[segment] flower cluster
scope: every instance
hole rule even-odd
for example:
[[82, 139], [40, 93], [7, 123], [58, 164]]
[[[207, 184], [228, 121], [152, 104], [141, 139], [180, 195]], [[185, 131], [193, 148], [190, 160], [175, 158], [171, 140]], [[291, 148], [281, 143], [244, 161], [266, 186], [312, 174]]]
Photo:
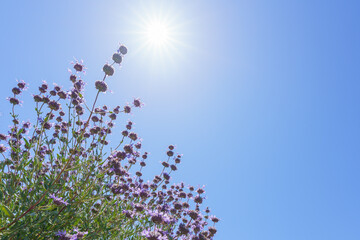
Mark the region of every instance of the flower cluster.
[[95, 87], [98, 91], [93, 103], [89, 106], [84, 98], [85, 82], [82, 78], [85, 67], [82, 61], [73, 63], [74, 72], [70, 72], [71, 89], [65, 90], [56, 84], [52, 89], [45, 81], [40, 85], [37, 94], [33, 95], [36, 117], [34, 122], [20, 122], [20, 117], [15, 111], [15, 106], [20, 104], [19, 95], [28, 87], [24, 81], [19, 81], [16, 87], [12, 89], [13, 95], [8, 98], [12, 108], [11, 117], [13, 123], [7, 134], [0, 134], [0, 152], [3, 158], [0, 162], [0, 210], [0, 237], [18, 239], [83, 239], [147, 239], [152, 240], [175, 239], [190, 239], [195, 240], [212, 239], [217, 231], [214, 225], [220, 220], [214, 216], [210, 216], [210, 209], [202, 207], [206, 198], [204, 188], [171, 183], [171, 177], [178, 168], [183, 156], [175, 151], [175, 147], [171, 144], [165, 152], [161, 170], [153, 179], [147, 180], [143, 178], [144, 169], [148, 164], [148, 153], [142, 149], [142, 140], [134, 130], [133, 121], [126, 122], [114, 146], [109, 146], [109, 136], [115, 132], [115, 123], [120, 114], [129, 114], [136, 108], [142, 107], [144, 103], [137, 97], [131, 104], [120, 106], [97, 106], [97, 101], [100, 94], [108, 90], [107, 78], [115, 74], [114, 64], [121, 64], [128, 50], [123, 44], [112, 56], [113, 63], [103, 65], [104, 79], [95, 81]]
[[75, 234], [67, 234], [65, 230], [61, 230], [55, 234], [58, 238], [60, 240], [74, 240], [83, 239], [83, 237], [89, 232], [82, 232], [80, 231], [76, 228], [75, 230], [74, 228]]

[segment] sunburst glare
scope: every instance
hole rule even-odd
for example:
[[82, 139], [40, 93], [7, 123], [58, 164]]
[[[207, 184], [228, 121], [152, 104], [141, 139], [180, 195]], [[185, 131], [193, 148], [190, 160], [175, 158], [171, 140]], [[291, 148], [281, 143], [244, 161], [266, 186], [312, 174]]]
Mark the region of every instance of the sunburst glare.
[[184, 50], [190, 46], [186, 44], [186, 36], [189, 36], [190, 27], [189, 20], [186, 20], [177, 7], [175, 7], [168, 3], [155, 6], [144, 3], [133, 9], [134, 17], [126, 20], [130, 21], [131, 31], [126, 33], [133, 36], [134, 43], [138, 46], [133, 53], [139, 54], [143, 56], [143, 59], [149, 59], [152, 65], [164, 64], [168, 67], [171, 65], [174, 66], [178, 65], [185, 52]]
[[151, 21], [146, 27], [146, 32], [145, 34], [147, 38], [148, 43], [151, 45], [156, 46], [161, 46], [167, 44], [167, 43], [170, 39], [170, 34], [171, 34], [169, 26], [167, 26], [166, 22], [158, 21]]

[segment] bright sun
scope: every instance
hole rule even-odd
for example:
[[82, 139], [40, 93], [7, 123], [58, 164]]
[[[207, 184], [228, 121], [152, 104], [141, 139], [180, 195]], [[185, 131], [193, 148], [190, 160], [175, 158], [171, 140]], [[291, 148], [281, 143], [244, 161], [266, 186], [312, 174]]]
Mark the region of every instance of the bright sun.
[[152, 45], [159, 46], [167, 45], [170, 39], [170, 30], [168, 26], [167, 26], [165, 22], [158, 21], [154, 21], [149, 23], [146, 27], [146, 33], [145, 33], [148, 43]]
[[176, 4], [174, 6], [171, 1], [165, 1], [160, 4], [155, 4], [151, 1], [145, 2], [145, 1], [133, 9], [133, 17], [129, 17], [130, 20], [129, 29], [133, 29], [126, 33], [133, 36], [133, 41], [137, 46], [135, 52], [138, 54], [142, 54], [143, 58], [141, 59], [149, 59], [152, 65], [157, 66], [156, 69], [160, 69], [158, 64], [169, 66], [178, 66], [178, 63], [183, 56], [186, 49], [192, 47], [186, 44], [190, 30], [189, 19], [184, 19]]

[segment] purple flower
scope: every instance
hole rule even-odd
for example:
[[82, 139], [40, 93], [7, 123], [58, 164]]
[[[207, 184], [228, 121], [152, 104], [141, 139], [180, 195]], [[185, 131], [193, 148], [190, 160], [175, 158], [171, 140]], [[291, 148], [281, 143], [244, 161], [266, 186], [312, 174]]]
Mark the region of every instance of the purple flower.
[[68, 202], [65, 201], [61, 198], [56, 197], [53, 193], [52, 195], [51, 193], [50, 198], [52, 198], [54, 203], [59, 206], [63, 205], [67, 206], [65, 205], [68, 205]]
[[9, 102], [14, 105], [16, 105], [20, 104], [20, 102], [17, 98], [11, 97], [12, 98], [8, 98]]
[[220, 221], [217, 217], [213, 216], [210, 216], [210, 220], [214, 222], [215, 223], [219, 222]]
[[188, 213], [188, 214], [191, 218], [195, 220], [199, 217], [199, 213], [197, 211], [193, 210], [189, 210]]
[[163, 175], [164, 179], [169, 180], [170, 179], [170, 175], [168, 173], [164, 172]]
[[85, 82], [83, 80], [79, 79], [78, 81], [74, 82], [74, 86], [76, 90], [81, 91], [85, 85]]
[[122, 58], [121, 54], [117, 53], [114, 53], [112, 57], [113, 61], [116, 63], [120, 64], [122, 62]]
[[66, 99], [66, 95], [67, 96], [65, 92], [64, 91], [60, 91], [56, 94], [62, 99]]
[[21, 93], [21, 89], [17, 87], [14, 87], [12, 90], [12, 91], [15, 95], [19, 95]]
[[78, 72], [82, 72], [84, 68], [84, 65], [78, 62], [76, 62], [73, 67], [74, 67], [74, 69]]
[[25, 90], [26, 89], [26, 85], [28, 85], [24, 82], [26, 81], [21, 80], [17, 82], [19, 83], [17, 85], [20, 89]]
[[136, 141], [138, 137], [136, 133], [131, 132], [130, 134], [129, 132], [129, 138], [134, 141]]
[[81, 239], [87, 234], [88, 234], [87, 230], [86, 232], [82, 232], [80, 231], [76, 228], [73, 230], [77, 233], [72, 236], [75, 237], [74, 240], [77, 239]]
[[1, 153], [5, 152], [7, 148], [2, 144], [0, 144], [0, 153]]
[[149, 240], [165, 240], [169, 239], [167, 237], [163, 235], [162, 231], [156, 227], [153, 229], [149, 228], [149, 229], [144, 230], [141, 234]]
[[7, 138], [8, 137], [4, 134], [0, 134], [0, 140], [6, 140]]
[[171, 221], [170, 217], [166, 214], [162, 212], [158, 211], [149, 211], [148, 213], [151, 217], [151, 221], [155, 223], [156, 224], [167, 224], [171, 222]]
[[114, 69], [111, 65], [107, 64], [105, 64], [103, 68], [103, 72], [104, 71], [106, 75], [111, 76], [114, 74]]
[[66, 231], [65, 230], [61, 230], [59, 231], [54, 235], [61, 237], [66, 235]]
[[97, 80], [95, 83], [95, 85], [96, 89], [100, 91], [101, 92], [106, 92], [108, 87], [107, 88], [107, 84], [103, 81]]
[[89, 232], [82, 232], [78, 231], [77, 227], [75, 230], [74, 228], [75, 233], [76, 231], [77, 233], [73, 235], [69, 234], [68, 233], [67, 235], [65, 230], [61, 230], [55, 234], [57, 235], [55, 236], [59, 236], [59, 240], [76, 240], [81, 239]]
[[134, 99], [133, 103], [135, 107], [141, 107], [143, 105], [140, 100], [139, 98], [135, 99]]
[[49, 102], [48, 105], [50, 109], [57, 111], [60, 109], [60, 104], [53, 100]]
[[130, 113], [131, 111], [131, 107], [127, 105], [128, 106], [124, 106], [124, 112], [126, 113]]
[[197, 204], [201, 204], [203, 202], [203, 198], [199, 195], [194, 197], [194, 202], [199, 203]]
[[214, 227], [209, 227], [208, 230], [210, 233], [214, 235], [215, 233], [216, 235], [217, 229]]
[[178, 229], [181, 235], [185, 235], [189, 233], [189, 230], [184, 223], [180, 223], [179, 226], [179, 228]]
[[57, 239], [62, 240], [74, 240], [73, 236], [69, 234], [68, 233], [67, 235], [65, 230], [61, 230], [55, 234], [57, 235], [55, 236], [59, 236], [59, 238]]
[[126, 46], [122, 45], [121, 44], [118, 50], [118, 52], [122, 54], [123, 55], [127, 54], [127, 50], [128, 51]]

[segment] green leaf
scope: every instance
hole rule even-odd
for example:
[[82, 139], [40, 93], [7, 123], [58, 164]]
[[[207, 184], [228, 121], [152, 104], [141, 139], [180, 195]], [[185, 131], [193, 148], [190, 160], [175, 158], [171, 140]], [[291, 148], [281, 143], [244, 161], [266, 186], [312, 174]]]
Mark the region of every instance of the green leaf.
[[7, 206], [6, 206], [1, 203], [0, 202], [0, 207], [1, 211], [5, 213], [8, 217], [13, 218], [14, 218], [14, 217], [13, 213], [9, 210]]
[[39, 208], [39, 211], [51, 211], [57, 209], [57, 206], [55, 205], [48, 205], [50, 206], [46, 206]]
[[27, 147], [30, 147], [30, 145], [26, 138], [23, 138], [25, 142]]

